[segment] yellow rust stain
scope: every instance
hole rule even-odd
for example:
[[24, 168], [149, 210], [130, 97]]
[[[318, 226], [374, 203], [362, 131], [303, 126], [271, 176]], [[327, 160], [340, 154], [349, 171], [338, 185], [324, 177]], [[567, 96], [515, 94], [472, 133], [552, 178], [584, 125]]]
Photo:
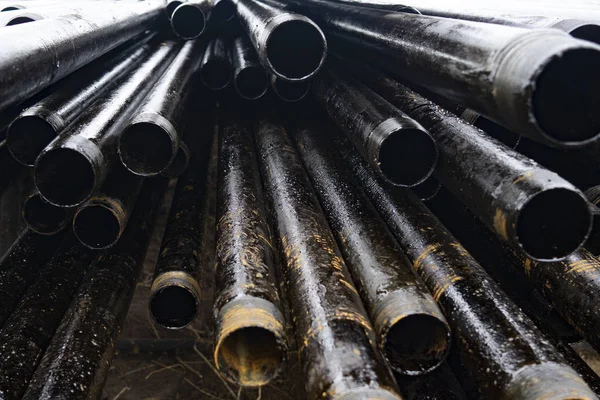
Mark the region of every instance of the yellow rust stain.
[[453, 275], [453, 276], [444, 281], [443, 284], [441, 281], [440, 283], [435, 285], [434, 290], [432, 294], [435, 301], [438, 302], [441, 297], [448, 288], [449, 287], [453, 284], [463, 279], [463, 278], [459, 276]]
[[522, 181], [529, 179], [535, 172], [535, 170], [531, 170], [524, 173], [519, 176], [514, 180], [513, 179], [513, 184], [516, 184]]
[[592, 259], [586, 259], [580, 260], [569, 264], [569, 268], [566, 273], [569, 274], [582, 274], [593, 273], [597, 272], [600, 267], [600, 263], [596, 260]]
[[425, 249], [415, 260], [413, 264], [414, 264], [414, 268], [417, 270], [421, 269], [422, 265], [424, 261], [430, 253], [437, 251], [440, 247], [440, 245], [438, 244], [434, 244], [432, 245], [428, 245]]
[[531, 270], [531, 269], [537, 265], [537, 262], [528, 258], [527, 257], [524, 261], [523, 265], [525, 272], [529, 277]]
[[495, 231], [505, 240], [508, 240], [507, 229], [507, 222], [506, 217], [502, 210], [500, 209], [496, 209], [496, 212], [494, 216], [494, 220], [493, 222]]

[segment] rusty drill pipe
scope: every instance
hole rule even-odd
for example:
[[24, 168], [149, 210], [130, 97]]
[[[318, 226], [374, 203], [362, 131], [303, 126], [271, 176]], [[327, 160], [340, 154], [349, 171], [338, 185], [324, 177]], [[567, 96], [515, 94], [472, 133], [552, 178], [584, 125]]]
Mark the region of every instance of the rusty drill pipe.
[[211, 7], [211, 0], [191, 0], [182, 3], [176, 8], [171, 15], [171, 26], [176, 35], [185, 40], [190, 40], [198, 37], [205, 31]]
[[45, 200], [57, 206], [70, 207], [81, 205], [91, 197], [101, 186], [111, 165], [115, 163], [117, 140], [134, 111], [166, 68], [180, 47], [177, 43], [169, 41], [154, 45], [149, 55], [137, 66], [119, 78], [108, 91], [103, 94], [95, 103], [80, 115], [77, 123], [72, 125], [50, 143], [40, 154], [35, 162], [34, 173], [36, 186]]
[[249, 100], [255, 100], [261, 98], [266, 92], [268, 88], [269, 80], [267, 73], [260, 63], [258, 56], [247, 36], [243, 35], [234, 39], [231, 46], [231, 56], [234, 70], [233, 75], [233, 80], [234, 86], [238, 94], [243, 98]]
[[0, 110], [24, 100], [59, 80], [126, 41], [145, 31], [161, 15], [163, 4], [158, 1], [129, 2], [121, 2], [117, 10], [95, 10], [82, 14], [80, 18], [58, 18], [44, 20], [0, 30], [0, 41], [4, 44], [0, 60]]
[[191, 157], [191, 153], [189, 147], [182, 141], [180, 141], [178, 149], [174, 159], [170, 164], [160, 175], [170, 178], [178, 177], [186, 170], [190, 162]]
[[265, 210], [261, 183], [251, 131], [244, 120], [225, 111], [220, 123], [220, 136], [217, 218], [215, 297], [213, 311], [216, 326], [214, 358], [215, 364], [220, 373], [231, 382], [244, 386], [264, 386], [278, 376], [287, 357], [286, 325], [282, 309], [271, 241], [271, 237]]
[[19, 304], [0, 332], [0, 397], [4, 399], [21, 399], [36, 368], [79, 287], [88, 267], [97, 254], [78, 244], [73, 236], [69, 235], [54, 257], [42, 269], [39, 278], [27, 291]]
[[271, 74], [270, 83], [274, 93], [283, 101], [291, 103], [303, 100], [308, 94], [310, 90], [310, 80], [298, 81], [290, 81], [282, 79], [274, 75]]
[[201, 62], [200, 71], [200, 79], [205, 86], [212, 90], [220, 90], [226, 88], [232, 80], [233, 68], [228, 48], [228, 40], [222, 35], [211, 40], [208, 44]]
[[241, 24], [251, 41], [263, 66], [271, 73], [283, 79], [294, 81], [309, 79], [319, 71], [324, 63], [327, 51], [327, 43], [324, 33], [313, 21], [302, 15], [284, 10], [272, 4], [267, 4], [257, 0], [235, 0], [238, 18]]
[[[411, 116], [427, 129], [437, 142], [440, 155], [435, 175], [445, 187], [453, 193], [466, 205], [492, 230], [515, 250], [537, 260], [559, 260], [580, 249], [589, 234], [592, 220], [586, 199], [577, 188], [556, 174], [542, 167], [530, 159], [488, 137], [482, 131], [447, 112], [397, 81], [370, 69], [363, 75], [368, 85], [393, 104]], [[549, 217], [549, 212], [561, 214]]]
[[67, 311], [33, 377], [23, 399], [47, 400], [56, 399], [71, 400], [100, 399], [116, 346], [117, 337], [124, 323], [133, 295], [152, 233], [155, 219], [168, 182], [165, 178], [150, 178], [145, 181], [129, 225], [119, 244], [109, 250], [93, 263], [72, 303]]
[[22, 217], [29, 229], [41, 235], [53, 235], [59, 233], [70, 224], [75, 210], [67, 208], [59, 207], [53, 205], [45, 201], [37, 190], [33, 190], [25, 199], [22, 206]]
[[[33, 166], [40, 152], [83, 112], [95, 102], [117, 79], [140, 63], [147, 55], [151, 48], [147, 43], [136, 43], [134, 48], [124, 49], [117, 54], [111, 53], [112, 57], [95, 62], [70, 76], [53, 92], [19, 114], [7, 129], [7, 142], [12, 155], [17, 161], [27, 166]], [[141, 41], [146, 42], [152, 37], [148, 36]]]
[[171, 64], [146, 97], [119, 138], [117, 148], [121, 163], [132, 173], [143, 176], [152, 176], [163, 172], [175, 159], [183, 133], [186, 107], [191, 93], [194, 87], [193, 83], [199, 68], [204, 46], [199, 40], [186, 42]]
[[557, 352], [536, 327], [484, 271], [476, 261], [423, 204], [419, 199], [407, 190], [398, 189], [391, 196], [374, 173], [351, 148], [347, 141], [339, 135], [336, 141], [340, 152], [411, 261], [415, 270], [422, 278], [445, 313], [455, 338], [455, 345], [466, 368], [473, 376], [486, 398], [527, 399], [537, 398], [568, 399], [596, 399], [595, 395]]
[[294, 133], [295, 143], [330, 226], [375, 329], [379, 350], [396, 372], [407, 375], [421, 375], [429, 373], [443, 363], [449, 351], [451, 338], [450, 330], [442, 313], [425, 285], [414, 273], [410, 262], [352, 174], [335, 154], [335, 150], [331, 145], [326, 130], [300, 124]]
[[375, 334], [330, 230], [302, 165], [284, 129], [279, 125], [263, 118], [257, 122], [255, 133], [260, 168], [283, 265], [283, 276], [291, 306], [292, 319], [294, 323], [296, 340], [299, 345], [298, 352], [306, 378], [306, 388], [310, 399], [356, 399], [360, 398], [399, 399], [391, 373], [374, 346]]
[[435, 142], [430, 133], [417, 122], [356, 80], [344, 79], [330, 71], [324, 71], [312, 81], [312, 92], [319, 103], [336, 123], [350, 138], [360, 153], [379, 173], [388, 182], [394, 185], [408, 187], [415, 186], [424, 181], [434, 172], [438, 158], [438, 150]]
[[600, 186], [595, 186], [588, 189], [584, 192], [590, 203], [590, 208], [593, 218], [593, 223], [592, 230], [590, 234], [589, 238], [585, 245], [586, 248], [593, 254], [597, 256], [600, 255], [600, 209], [598, 206], [600, 203]]

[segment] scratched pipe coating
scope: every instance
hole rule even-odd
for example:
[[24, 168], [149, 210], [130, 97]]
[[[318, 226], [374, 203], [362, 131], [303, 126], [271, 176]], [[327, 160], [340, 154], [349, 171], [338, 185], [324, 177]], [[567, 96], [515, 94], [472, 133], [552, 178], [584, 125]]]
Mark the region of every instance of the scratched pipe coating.
[[238, 18], [241, 24], [251, 41], [263, 66], [271, 73], [283, 79], [294, 81], [309, 79], [321, 69], [325, 60], [327, 51], [327, 42], [323, 31], [310, 19], [302, 15], [284, 10], [285, 5], [268, 4], [255, 0], [235, 0]]
[[260, 98], [266, 93], [269, 83], [269, 79], [267, 73], [260, 63], [258, 56], [250, 41], [245, 34], [234, 39], [231, 44], [231, 57], [234, 69], [233, 76], [233, 80], [234, 86], [238, 94], [243, 98], [249, 100], [254, 100]]
[[301, 124], [294, 134], [298, 150], [347, 265], [372, 322], [376, 333], [378, 348], [395, 371], [407, 375], [421, 375], [432, 371], [445, 361], [450, 346], [450, 330], [444, 317], [427, 288], [412, 270], [410, 262], [352, 174], [335, 154], [325, 130]]
[[283, 128], [267, 119], [261, 119], [257, 123], [255, 134], [262, 178], [279, 248], [282, 256], [283, 277], [290, 302], [299, 356], [306, 379], [307, 396], [312, 399], [356, 399], [360, 398], [399, 399], [391, 373], [378, 352], [374, 347], [375, 334], [330, 230], [300, 160]]
[[361, 47], [376, 52], [378, 56], [371, 61], [413, 82], [449, 98], [490, 118], [513, 131], [537, 141], [560, 147], [581, 146], [595, 140], [600, 135], [600, 115], [596, 111], [600, 105], [600, 77], [597, 73], [600, 63], [600, 47], [590, 42], [576, 39], [556, 29], [529, 29], [403, 13], [391, 13], [380, 10], [338, 5], [322, 0], [305, 0], [297, 3], [312, 10], [316, 20], [327, 30], [330, 38], [341, 41], [357, 49]]
[[200, 71], [200, 78], [203, 84], [212, 90], [218, 90], [223, 89], [228, 86], [232, 79], [233, 69], [232, 63], [228, 49], [228, 40], [222, 35], [211, 40], [208, 44], [201, 62]]
[[56, 90], [19, 114], [9, 127], [7, 133], [7, 142], [12, 155], [19, 162], [28, 166], [33, 166], [37, 157], [44, 148], [82, 113], [96, 101], [117, 79], [140, 63], [147, 55], [152, 47], [146, 43], [152, 36], [142, 39], [142, 43], [136, 42], [133, 46], [109, 58], [90, 65], [68, 77]]
[[143, 263], [153, 230], [155, 218], [168, 182], [165, 178], [150, 178], [145, 181], [129, 225], [120, 242], [92, 264], [88, 273], [56, 332], [29, 385], [23, 399], [34, 400], [60, 400], [100, 399], [115, 350], [117, 337], [124, 323]]
[[117, 149], [122, 164], [132, 173], [143, 176], [149, 176], [156, 175], [162, 172], [172, 163], [176, 156], [184, 127], [186, 105], [194, 86], [194, 79], [199, 68], [204, 46], [200, 40], [186, 42], [171, 64], [146, 97], [119, 138]]
[[244, 386], [264, 386], [278, 376], [287, 357], [287, 343], [284, 318], [279, 294], [269, 227], [267, 222], [261, 183], [251, 132], [245, 121], [226, 113], [220, 122], [220, 141], [217, 210], [217, 236], [214, 316], [216, 328], [214, 358], [216, 367], [223, 376], [234, 383]]
[[308, 94], [310, 90], [310, 80], [298, 81], [290, 81], [282, 79], [274, 75], [271, 75], [270, 82], [274, 93], [282, 100], [286, 102], [297, 102], [305, 98]]
[[44, 266], [40, 265], [41, 271], [39, 278], [28, 290], [19, 304], [0, 332], [0, 398], [5, 399], [21, 399], [36, 368], [79, 287], [79, 285], [89, 266], [97, 254], [78, 244], [73, 236], [69, 235], [55, 256]]
[[368, 85], [397, 107], [406, 112], [428, 130], [437, 142], [440, 156], [435, 175], [441, 182], [479, 217], [485, 224], [514, 249], [538, 260], [555, 260], [563, 258], [580, 248], [589, 235], [592, 222], [588, 203], [580, 191], [564, 179], [517, 152], [491, 139], [482, 131], [451, 114], [398, 82], [370, 69], [364, 76]]
[[53, 205], [45, 201], [37, 190], [33, 190], [25, 199], [22, 206], [22, 217], [26, 225], [33, 231], [42, 235], [53, 235], [58, 233], [68, 226], [71, 222], [75, 210], [67, 208], [59, 207]]
[[157, 1], [145, 1], [141, 2], [120, 2], [118, 9], [95, 10], [82, 14], [80, 18], [61, 18], [36, 21], [35, 30], [28, 24], [23, 24], [6, 29], [0, 29], [0, 40], [3, 44], [3, 50], [0, 56], [0, 110], [24, 100], [112, 49], [146, 30], [162, 12], [163, 3]]
[[361, 154], [385, 180], [394, 185], [410, 187], [415, 186], [427, 179], [433, 172], [437, 163], [438, 151], [435, 141], [427, 131], [417, 122], [356, 80], [344, 79], [330, 71], [324, 71], [312, 81], [312, 92], [317, 101], [337, 124], [351, 139], [355, 146]]
[[101, 186], [111, 165], [115, 163], [117, 140], [134, 111], [167, 67], [180, 47], [176, 42], [168, 41], [154, 44], [151, 51], [140, 64], [116, 80], [110, 89], [105, 93], [90, 107], [81, 114], [76, 123], [71, 125], [42, 151], [35, 162], [34, 173], [36, 186], [45, 200], [57, 206], [68, 207], [81, 205], [92, 196]]
[[357, 154], [352, 152], [349, 145], [338, 137], [337, 144], [340, 152], [371, 198], [375, 206], [410, 259], [416, 272], [421, 276], [446, 315], [462, 360], [486, 398], [495, 399], [596, 399], [596, 397], [572, 368], [567, 365], [564, 360], [536, 327], [484, 271], [475, 260], [425, 206], [416, 196], [406, 190], [397, 189], [392, 196]]
[[171, 26], [176, 35], [183, 39], [188, 40], [196, 38], [202, 34], [205, 30], [210, 13], [211, 3], [209, 0], [191, 0], [183, 2], [176, 8], [171, 15]]
[[189, 164], [191, 157], [191, 153], [189, 147], [182, 141], [180, 141], [178, 150], [173, 161], [170, 164], [160, 175], [171, 178], [177, 177], [183, 173], [187, 168]]

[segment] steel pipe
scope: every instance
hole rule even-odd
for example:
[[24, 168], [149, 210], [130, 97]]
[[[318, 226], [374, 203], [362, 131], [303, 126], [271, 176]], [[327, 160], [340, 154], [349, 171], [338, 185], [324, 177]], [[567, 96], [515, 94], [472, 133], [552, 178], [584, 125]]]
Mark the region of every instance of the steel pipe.
[[225, 37], [219, 36], [209, 42], [201, 62], [200, 71], [200, 77], [203, 84], [212, 90], [220, 90], [226, 88], [232, 80], [233, 68], [228, 49], [228, 42]]
[[53, 235], [59, 233], [70, 224], [75, 210], [67, 208], [59, 207], [53, 205], [45, 201], [37, 190], [33, 190], [25, 199], [22, 206], [22, 218], [29, 229], [41, 235]]
[[100, 5], [105, 11], [107, 8], [118, 12], [119, 3], [107, 0], [107, 2], [82, 2], [74, 6], [70, 6], [58, 3], [47, 6], [33, 7], [7, 12], [0, 14], [0, 27], [11, 26], [28, 23], [50, 18], [61, 18], [65, 17], [72, 18], [76, 18], [83, 14], [92, 10], [98, 10]]
[[270, 83], [274, 93], [282, 100], [290, 103], [297, 102], [304, 99], [308, 94], [310, 90], [310, 80], [298, 81], [290, 81], [282, 79], [274, 75], [271, 75]]
[[202, 34], [205, 30], [210, 12], [211, 4], [211, 0], [189, 0], [177, 6], [171, 15], [171, 26], [176, 35], [183, 39], [188, 40], [196, 38]]
[[590, 208], [593, 219], [593, 223], [592, 230], [590, 234], [589, 238], [585, 245], [586, 248], [593, 254], [597, 256], [600, 255], [600, 209], [598, 206], [600, 203], [600, 186], [595, 186], [588, 189], [584, 193], [590, 203]]
[[233, 80], [234, 86], [238, 94], [243, 98], [249, 100], [255, 100], [262, 97], [267, 91], [269, 82], [268, 76], [265, 70], [261, 65], [257, 54], [248, 38], [244, 34], [234, 39], [231, 46], [231, 57], [234, 69], [233, 76]]

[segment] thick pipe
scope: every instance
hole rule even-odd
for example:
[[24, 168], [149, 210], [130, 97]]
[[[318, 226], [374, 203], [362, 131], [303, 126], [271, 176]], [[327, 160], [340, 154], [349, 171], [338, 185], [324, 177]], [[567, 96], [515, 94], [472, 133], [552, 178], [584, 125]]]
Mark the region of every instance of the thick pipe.
[[421, 12], [414, 7], [402, 4], [393, 3], [388, 1], [368, 0], [329, 0], [331, 1], [343, 5], [361, 7], [372, 8], [389, 11], [390, 12], [403, 12], [417, 14], [421, 14]]
[[220, 90], [226, 88], [232, 80], [233, 68], [232, 63], [228, 49], [228, 39], [222, 36], [218, 36], [209, 42], [201, 62], [200, 71], [200, 79], [205, 86], [212, 90]]
[[205, 31], [210, 13], [211, 5], [211, 0], [189, 0], [181, 4], [175, 9], [171, 15], [171, 26], [176, 35], [185, 40], [190, 40], [198, 37]]
[[414, 273], [410, 262], [371, 203], [352, 173], [335, 154], [335, 149], [331, 144], [325, 127], [319, 128], [301, 122], [294, 132], [295, 143], [339, 247], [374, 327], [378, 349], [396, 372], [407, 375], [422, 375], [431, 372], [443, 363], [449, 351], [451, 338], [450, 330], [444, 317], [426, 286]]
[[97, 254], [78, 244], [73, 236], [69, 235], [55, 255], [42, 269], [39, 278], [27, 291], [19, 304], [0, 332], [0, 398], [5, 399], [21, 399], [34, 372], [72, 300], [90, 264]]
[[596, 140], [600, 134], [600, 116], [596, 111], [600, 106], [600, 77], [597, 73], [600, 63], [600, 46], [586, 41], [575, 39], [563, 32], [553, 29], [528, 29], [403, 13], [391, 13], [381, 10], [342, 6], [322, 0], [295, 1], [299, 6], [311, 9], [317, 21], [328, 30], [329, 37], [355, 47], [362, 47], [378, 54], [371, 60], [384, 68], [478, 112], [522, 135], [549, 145], [561, 147], [582, 146]]
[[330, 71], [324, 71], [312, 81], [312, 92], [318, 102], [336, 123], [350, 138], [360, 153], [386, 181], [394, 185], [409, 187], [415, 186], [424, 181], [434, 172], [438, 159], [438, 150], [435, 142], [427, 130], [414, 120], [377, 94], [356, 80], [345, 79]]
[[290, 81], [282, 79], [274, 75], [271, 74], [270, 83], [274, 93], [282, 100], [290, 103], [297, 102], [304, 99], [310, 91], [310, 80], [298, 81]]
[[537, 328], [484, 271], [476, 261], [423, 204], [418, 198], [408, 191], [397, 189], [392, 196], [382, 185], [373, 172], [339, 135], [336, 142], [340, 152], [371, 198], [375, 206], [410, 259], [416, 272], [421, 276], [444, 312], [456, 339], [454, 343], [466, 368], [473, 376], [477, 384], [486, 397], [492, 399], [597, 399], [593, 393], [543, 336]]
[[267, 4], [257, 0], [235, 0], [239, 20], [257, 52], [263, 66], [271, 73], [283, 79], [294, 81], [309, 79], [321, 69], [325, 60], [327, 51], [327, 43], [324, 33], [313, 21], [302, 15], [284, 10], [272, 4]]
[[261, 183], [251, 130], [241, 118], [225, 112], [220, 122], [220, 139], [217, 205], [217, 231], [216, 246], [215, 289], [213, 313], [215, 318], [215, 342], [214, 359], [216, 367], [222, 375], [233, 383], [244, 386], [261, 386], [267, 384], [278, 376], [287, 357], [286, 324], [281, 303], [269, 228], [264, 203]]
[[176, 156], [184, 129], [186, 105], [194, 88], [194, 80], [200, 65], [204, 44], [198, 40], [186, 42], [171, 64], [146, 97], [119, 138], [117, 149], [122, 164], [132, 173], [143, 176], [152, 176], [161, 173], [172, 163]]
[[29, 229], [41, 235], [53, 235], [59, 233], [70, 224], [75, 210], [67, 208], [59, 207], [53, 205], [45, 201], [37, 190], [33, 190], [30, 194], [28, 194], [23, 202], [22, 211], [22, 217]]
[[305, 384], [309, 399], [356, 399], [360, 398], [399, 399], [391, 373], [374, 346], [375, 334], [343, 260], [301, 163], [283, 127], [264, 118], [257, 122], [255, 137], [262, 178], [271, 217], [276, 232], [275, 236], [281, 255], [284, 280], [290, 304], [299, 356], [306, 379]]
[[117, 79], [140, 63], [148, 54], [151, 48], [146, 42], [153, 36], [146, 36], [141, 43], [137, 42], [127, 49], [122, 49], [116, 54], [112, 53], [108, 54], [109, 58], [95, 62], [70, 76], [54, 91], [47, 96], [21, 112], [13, 121], [8, 128], [7, 135], [7, 143], [14, 158], [21, 163], [27, 166], [33, 166], [40, 152], [83, 112], [93, 104]]
[[400, 109], [406, 112], [428, 130], [437, 141], [440, 157], [435, 176], [492, 230], [515, 250], [537, 260], [559, 260], [578, 250], [586, 241], [590, 231], [592, 222], [588, 204], [582, 193], [574, 186], [555, 173], [544, 168], [530, 159], [488, 137], [484, 132], [456, 117], [400, 83], [373, 70], [368, 70], [363, 75], [369, 86]]
[[100, 399], [116, 346], [117, 337], [124, 323], [153, 230], [155, 218], [168, 182], [162, 178], [150, 178], [144, 184], [129, 226], [120, 242], [93, 263], [87, 276], [66, 313], [37, 369], [23, 398], [30, 400], [60, 400]]
[[163, 3], [159, 1], [150, 0], [138, 2], [120, 2], [118, 9], [105, 11], [97, 10], [87, 12], [79, 18], [60, 18], [44, 20], [0, 30], [0, 40], [3, 44], [3, 50], [0, 56], [0, 110], [24, 100], [61, 79], [105, 53], [146, 30], [162, 12]]
[[266, 92], [268, 88], [269, 80], [267, 73], [260, 63], [258, 56], [251, 43], [245, 34], [234, 39], [231, 46], [231, 56], [234, 70], [233, 75], [233, 80], [234, 86], [238, 94], [243, 98], [249, 100], [255, 100], [261, 98]]
[[167, 41], [153, 46], [151, 52], [139, 65], [122, 76], [90, 107], [81, 114], [77, 123], [69, 126], [42, 151], [35, 162], [34, 173], [36, 186], [45, 200], [57, 206], [70, 207], [81, 205], [91, 197], [103, 184], [110, 165], [115, 163], [116, 142], [134, 111], [166, 68], [180, 47], [176, 42]]
[[191, 157], [191, 153], [189, 147], [182, 141], [180, 141], [178, 150], [173, 161], [169, 165], [160, 175], [171, 178], [177, 177], [184, 173], [187, 168], [190, 162]]
[[595, 186], [588, 189], [584, 193], [588, 199], [590, 203], [590, 208], [592, 215], [593, 219], [593, 223], [592, 230], [590, 234], [589, 238], [585, 245], [585, 246], [593, 255], [600, 256], [600, 209], [598, 206], [600, 203], [600, 186]]
[[114, 246], [119, 240], [126, 228], [144, 179], [132, 174], [119, 166], [114, 168], [97, 194], [77, 209], [73, 219], [73, 231], [80, 242], [90, 249], [101, 250]]

